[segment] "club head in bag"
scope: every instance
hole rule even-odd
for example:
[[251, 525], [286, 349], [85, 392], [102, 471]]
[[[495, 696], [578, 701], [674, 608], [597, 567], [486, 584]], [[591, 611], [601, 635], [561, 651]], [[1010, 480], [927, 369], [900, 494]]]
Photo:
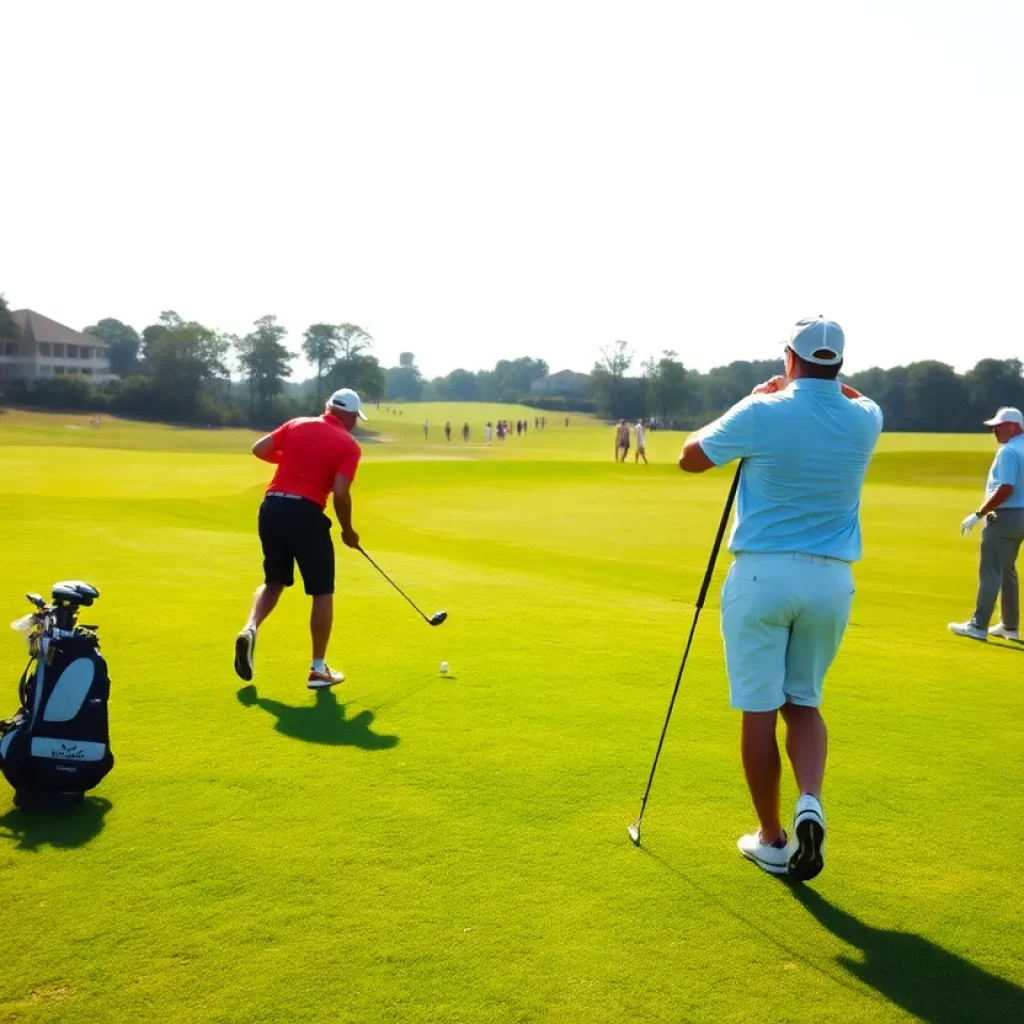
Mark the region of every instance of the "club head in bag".
[[445, 622], [448, 616], [447, 611], [437, 611], [428, 621], [431, 626], [438, 626]]
[[639, 823], [634, 823], [628, 827], [628, 833], [631, 840], [635, 846], [640, 847], [640, 832]]

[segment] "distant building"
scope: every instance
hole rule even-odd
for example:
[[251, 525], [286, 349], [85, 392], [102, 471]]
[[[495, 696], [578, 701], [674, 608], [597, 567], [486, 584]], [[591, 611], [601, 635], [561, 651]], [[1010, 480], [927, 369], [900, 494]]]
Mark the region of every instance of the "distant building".
[[63, 375], [80, 375], [88, 377], [98, 384], [112, 379], [107, 342], [93, 336], [74, 330], [31, 310], [12, 310], [12, 318], [21, 330], [20, 339], [4, 341], [0, 347], [0, 382], [11, 381], [31, 382]]
[[549, 397], [583, 397], [587, 394], [590, 382], [588, 375], [568, 370], [564, 370], [536, 380], [530, 386], [530, 395]]
[[415, 360], [414, 354], [410, 352], [402, 352], [399, 356], [399, 365], [402, 367], [410, 367], [414, 366]]

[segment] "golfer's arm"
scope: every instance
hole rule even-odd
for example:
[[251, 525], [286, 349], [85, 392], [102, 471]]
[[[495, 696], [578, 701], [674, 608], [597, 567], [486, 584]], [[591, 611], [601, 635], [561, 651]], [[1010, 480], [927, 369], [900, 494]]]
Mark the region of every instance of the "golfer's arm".
[[263, 461], [270, 463], [280, 463], [281, 451], [275, 448], [275, 444], [273, 435], [269, 434], [260, 438], [251, 448], [252, 454]]
[[991, 496], [986, 501], [977, 512], [978, 516], [982, 518], [1005, 503], [1014, 492], [1014, 486], [1010, 484], [1001, 484]]
[[714, 468], [715, 464], [708, 457], [700, 446], [697, 434], [692, 434], [685, 443], [679, 461], [680, 468], [686, 473], [702, 473]]
[[335, 514], [339, 525], [344, 533], [352, 530], [352, 510], [351, 481], [340, 474], [336, 476], [333, 491]]

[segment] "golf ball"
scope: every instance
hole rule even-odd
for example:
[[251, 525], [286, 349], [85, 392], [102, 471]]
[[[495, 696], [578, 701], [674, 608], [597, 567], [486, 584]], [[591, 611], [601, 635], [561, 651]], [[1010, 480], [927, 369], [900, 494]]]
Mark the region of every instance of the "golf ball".
[[448, 671], [448, 664], [446, 661], [442, 661], [440, 665], [440, 670], [441, 674], [446, 674]]

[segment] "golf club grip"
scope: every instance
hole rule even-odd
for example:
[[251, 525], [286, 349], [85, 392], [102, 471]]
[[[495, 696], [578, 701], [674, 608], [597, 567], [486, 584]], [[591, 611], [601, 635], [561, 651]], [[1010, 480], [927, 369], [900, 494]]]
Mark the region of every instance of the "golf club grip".
[[709, 589], [717, 559], [728, 523], [738, 488], [743, 464], [741, 460], [735, 472], [714, 543], [709, 561], [696, 604], [698, 610], [703, 608], [707, 593]]

